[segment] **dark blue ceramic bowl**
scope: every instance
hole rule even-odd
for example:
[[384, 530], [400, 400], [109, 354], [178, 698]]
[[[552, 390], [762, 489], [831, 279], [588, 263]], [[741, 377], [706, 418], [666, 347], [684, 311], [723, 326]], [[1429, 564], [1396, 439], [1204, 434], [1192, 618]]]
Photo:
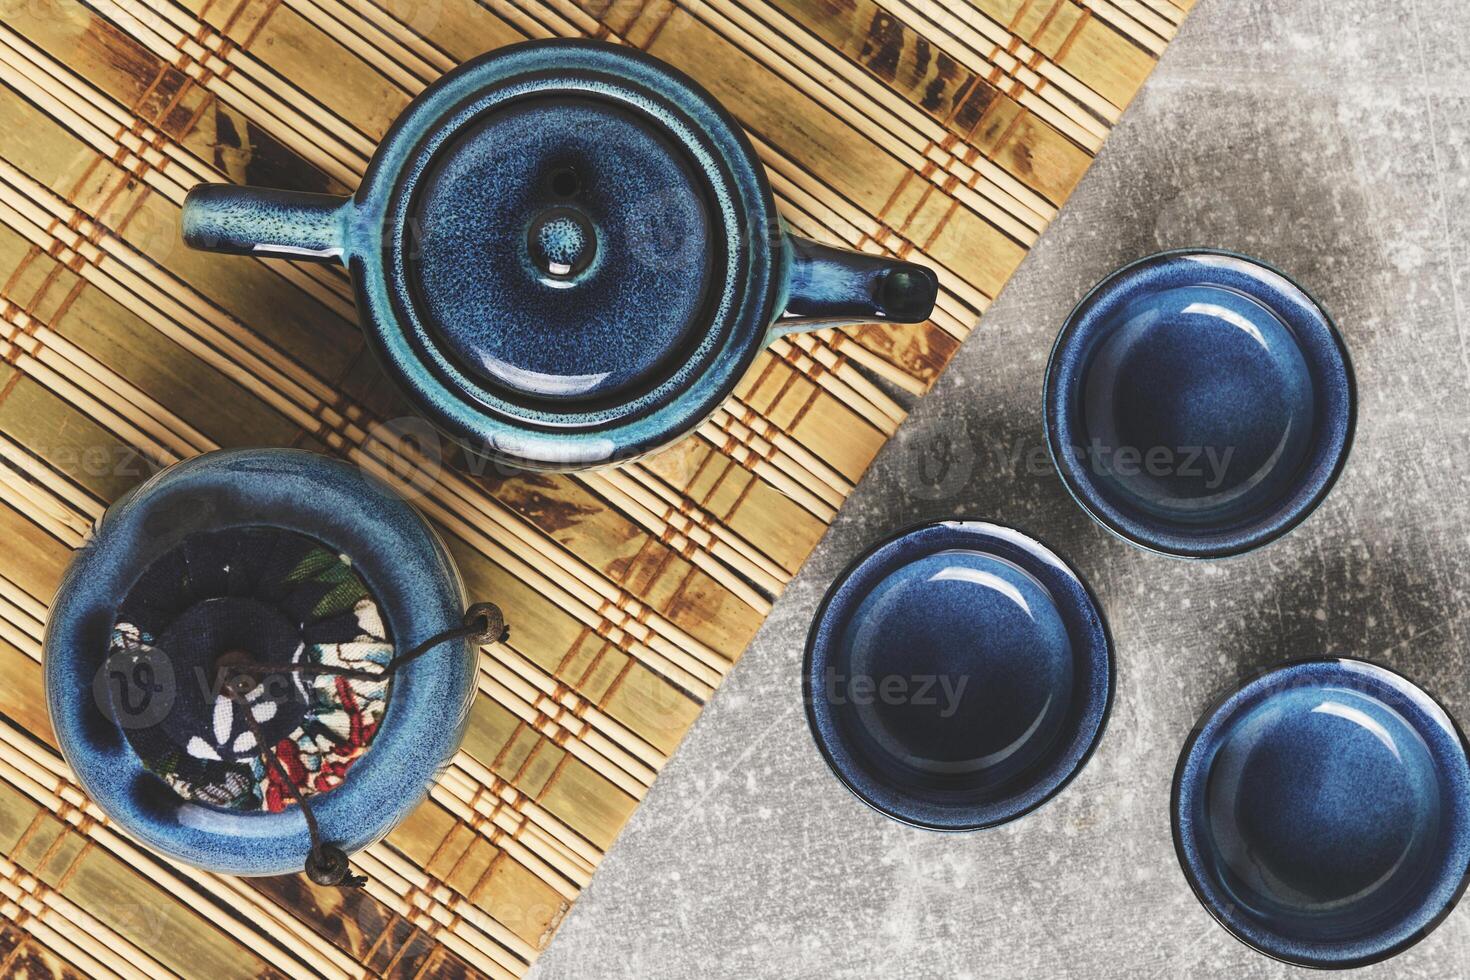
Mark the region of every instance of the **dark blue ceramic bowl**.
[[858, 797], [888, 817], [926, 829], [956, 831], [992, 827], [1023, 815], [1052, 797], [1079, 771], [1101, 735], [1111, 701], [1113, 674], [1110, 643], [1099, 607], [1078, 575], [1049, 549], [1013, 529], [989, 523], [954, 521], [921, 525], [902, 532], [862, 555], [833, 585], [821, 605], [808, 639], [803, 676], [808, 719], [818, 747], [838, 778]]
[[1053, 348], [1045, 382], [1045, 421], [1051, 455], [1070, 493], [1097, 521], [1129, 542], [1154, 551], [1183, 557], [1212, 558], [1241, 553], [1273, 540], [1300, 523], [1323, 500], [1345, 463], [1355, 423], [1355, 385], [1344, 341], [1322, 308], [1288, 277], [1258, 261], [1225, 252], [1201, 249], [1160, 253], [1124, 267], [1093, 288], [1070, 315]]
[[[110, 507], [87, 544], [76, 554], [53, 602], [44, 643], [44, 672], [51, 719], [63, 754], [91, 798], [118, 824], [156, 850], [197, 867], [230, 874], [265, 875], [301, 872], [311, 843], [300, 806], [277, 813], [231, 811], [185, 800], [145, 767], [95, 684], [104, 664], [118, 604], [145, 570], [195, 532], [237, 527], [275, 527], [311, 537], [347, 556], [375, 598], [400, 651], [460, 622], [466, 605], [458, 572], [434, 532], [391, 488], [348, 464], [300, 450], [262, 449], [212, 452], [166, 468]], [[351, 853], [383, 837], [422, 800], [440, 767], [459, 748], [476, 688], [477, 656], [467, 641], [454, 641], [411, 663], [395, 675], [380, 730], [337, 788], [310, 797], [325, 840]]]
[[1470, 771], [1465, 740], [1453, 720], [1431, 697], [1400, 675], [1371, 663], [1347, 659], [1321, 659], [1290, 663], [1253, 679], [1209, 710], [1186, 742], [1174, 779], [1173, 834], [1181, 867], [1200, 901], [1227, 930], [1258, 951], [1294, 964], [1327, 968], [1359, 967], [1394, 955], [1426, 936], [1458, 902], [1470, 874]]

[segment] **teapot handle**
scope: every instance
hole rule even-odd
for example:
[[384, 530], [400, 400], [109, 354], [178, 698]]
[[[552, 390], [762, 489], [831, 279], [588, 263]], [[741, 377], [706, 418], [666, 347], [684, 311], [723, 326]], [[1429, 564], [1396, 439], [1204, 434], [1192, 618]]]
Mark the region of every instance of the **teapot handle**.
[[352, 200], [323, 194], [245, 187], [228, 184], [200, 184], [189, 191], [182, 207], [183, 240], [189, 247], [217, 252], [319, 261], [341, 261], [346, 237], [346, 220], [352, 206]]
[[790, 259], [785, 313], [772, 325], [772, 337], [834, 325], [877, 322], [919, 323], [931, 316], [937, 296], [938, 284], [936, 273], [923, 266], [891, 258], [831, 247], [787, 233], [784, 245]]

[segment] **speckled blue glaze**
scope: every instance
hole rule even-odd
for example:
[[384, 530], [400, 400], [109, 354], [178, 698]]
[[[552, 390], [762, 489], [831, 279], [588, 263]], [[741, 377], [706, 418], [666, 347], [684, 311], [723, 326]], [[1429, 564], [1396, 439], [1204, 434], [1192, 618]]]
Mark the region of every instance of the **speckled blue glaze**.
[[1184, 250], [1150, 256], [1121, 269], [1093, 288], [1067, 319], [1052, 352], [1045, 384], [1045, 416], [1050, 452], [1069, 491], [1096, 520], [1132, 544], [1180, 557], [1209, 558], [1237, 554], [1270, 542], [1301, 522], [1323, 499], [1345, 464], [1355, 422], [1355, 387], [1343, 338], [1317, 303], [1284, 275], [1253, 259], [1213, 250]]
[[1357, 967], [1393, 956], [1424, 937], [1450, 912], [1470, 879], [1470, 771], [1465, 740], [1452, 719], [1432, 698], [1402, 676], [1377, 665], [1349, 658], [1292, 662], [1253, 679], [1209, 710], [1189, 737], [1176, 770], [1173, 793], [1173, 833], [1180, 864], [1197, 897], [1227, 930], [1258, 951], [1298, 965], [1329, 968]]
[[785, 332], [838, 322], [920, 322], [932, 312], [938, 278], [918, 265], [809, 244], [784, 233], [767, 180], [746, 137], [707, 92], [673, 68], [628, 47], [587, 40], [550, 40], [513, 45], [466, 63], [425, 90], [398, 118], [373, 157], [362, 185], [349, 202], [208, 184], [191, 191], [182, 215], [186, 243], [220, 251], [344, 260], [352, 271], [361, 319], [380, 360], [425, 414], [474, 453], [519, 468], [562, 470], [620, 462], [667, 445], [693, 429], [727, 397], [763, 345]]
[[1111, 703], [1113, 676], [1110, 639], [1096, 602], [1076, 573], [1048, 548], [1012, 529], [987, 522], [954, 521], [921, 525], [899, 533], [858, 558], [836, 581], [821, 604], [807, 642], [803, 679], [808, 719], [816, 744], [837, 776], [857, 797], [888, 817], [926, 829], [956, 831], [991, 827], [1019, 817], [1051, 798], [1080, 770], [1101, 735]]
[[[457, 570], [436, 534], [391, 488], [348, 464], [297, 449], [219, 450], [165, 468], [110, 507], [83, 548], [76, 553], [53, 602], [44, 643], [44, 673], [50, 715], [62, 752], [91, 798], [117, 823], [158, 851], [198, 867], [231, 874], [268, 875], [301, 872], [310, 846], [306, 823], [299, 805], [277, 814], [233, 812], [186, 801], [146, 770], [119, 728], [94, 697], [94, 681], [104, 662], [117, 604], [143, 571], [194, 531], [240, 526], [275, 526], [308, 535], [350, 557], [354, 568], [376, 596], [388, 627], [402, 650], [460, 622], [466, 602]], [[383, 837], [423, 799], [433, 779], [461, 742], [475, 691], [477, 659], [468, 641], [454, 641], [411, 663], [396, 675], [379, 733], [339, 787], [310, 799], [325, 839], [351, 853]]]

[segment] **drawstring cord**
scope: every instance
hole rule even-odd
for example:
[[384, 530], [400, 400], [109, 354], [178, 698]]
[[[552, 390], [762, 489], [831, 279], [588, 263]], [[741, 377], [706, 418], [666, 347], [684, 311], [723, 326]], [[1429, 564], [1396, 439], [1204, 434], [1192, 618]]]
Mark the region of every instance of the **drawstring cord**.
[[465, 612], [460, 625], [433, 635], [405, 653], [396, 656], [378, 670], [366, 670], [321, 664], [264, 665], [251, 662], [241, 654], [222, 657], [218, 668], [225, 673], [221, 691], [238, 705], [256, 741], [263, 764], [289, 788], [305, 816], [311, 844], [303, 872], [317, 885], [351, 888], [365, 886], [367, 878], [351, 873], [347, 855], [340, 847], [322, 840], [319, 824], [306, 796], [265, 738], [248, 705], [247, 696], [266, 676], [285, 673], [339, 676], [358, 680], [383, 681], [442, 643], [463, 639], [473, 639], [480, 643], [502, 642], [508, 638], [510, 630], [499, 607], [490, 603], [475, 603]]

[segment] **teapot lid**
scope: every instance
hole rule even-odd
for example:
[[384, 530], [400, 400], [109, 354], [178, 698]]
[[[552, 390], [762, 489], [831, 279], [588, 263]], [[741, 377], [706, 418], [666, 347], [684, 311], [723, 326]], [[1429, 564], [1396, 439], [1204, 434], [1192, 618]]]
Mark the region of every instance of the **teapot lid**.
[[586, 92], [530, 94], [502, 102], [477, 117], [438, 151], [418, 186], [408, 227], [414, 242], [407, 265], [422, 320], [433, 338], [468, 374], [492, 387], [551, 402], [604, 399], [649, 383], [666, 363], [689, 355], [690, 343], [710, 321], [721, 291], [711, 286], [724, 259], [709, 181], [673, 130], [630, 102]]
[[463, 64], [420, 93], [385, 136], [357, 193], [347, 249], [365, 328], [382, 360], [435, 423], [478, 453], [526, 468], [568, 469], [626, 459], [665, 444], [692, 429], [727, 396], [764, 346], [784, 286], [782, 228], [762, 167], [744, 133], [710, 95], [680, 72], [634, 49], [586, 40], [545, 40], [512, 45]]

